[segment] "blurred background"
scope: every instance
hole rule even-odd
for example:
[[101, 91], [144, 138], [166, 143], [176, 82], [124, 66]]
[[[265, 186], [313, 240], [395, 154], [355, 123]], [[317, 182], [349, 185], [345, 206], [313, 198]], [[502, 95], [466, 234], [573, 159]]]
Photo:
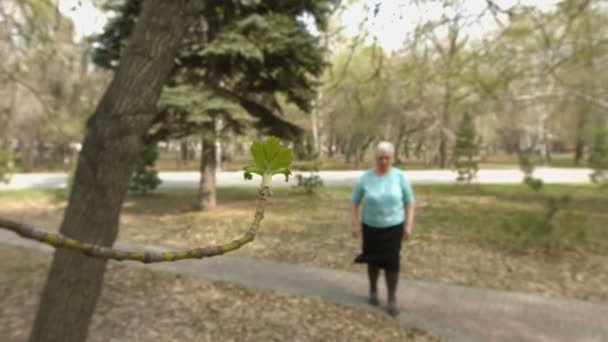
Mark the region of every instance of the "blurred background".
[[[253, 162], [249, 151], [252, 141], [273, 135], [294, 149], [294, 181], [276, 190], [259, 239], [234, 254], [241, 259], [286, 263], [293, 266], [363, 273], [363, 269], [351, 262], [361, 243], [349, 238], [349, 187], [362, 170], [372, 167], [374, 146], [384, 140], [395, 145], [395, 165], [412, 175], [418, 210], [414, 239], [405, 246], [403, 268], [406, 279], [442, 284], [524, 293], [546, 299], [605, 303], [608, 298], [608, 4], [598, 0], [330, 0], [293, 2], [243, 0], [224, 4], [211, 1], [188, 39], [180, 47], [171, 75], [153, 112], [154, 118], [138, 156], [120, 220], [119, 240], [136, 244], [177, 247], [226, 242], [240, 234], [254, 213], [256, 193], [234, 172]], [[0, 184], [0, 214], [52, 230], [60, 228], [88, 121], [113, 77], [141, 9], [142, 0], [0, 0]], [[320, 298], [111, 264], [90, 330], [90, 340], [335, 340], [436, 340], [443, 336], [428, 325], [395, 321], [378, 313]], [[24, 341], [30, 330], [51, 257], [0, 235], [0, 327], [0, 341]], [[233, 323], [220, 324], [214, 317], [230, 317]]]

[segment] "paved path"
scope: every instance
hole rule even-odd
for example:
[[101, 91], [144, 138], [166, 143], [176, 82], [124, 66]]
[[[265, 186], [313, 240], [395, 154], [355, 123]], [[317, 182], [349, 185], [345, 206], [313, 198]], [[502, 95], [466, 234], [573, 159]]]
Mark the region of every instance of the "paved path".
[[[535, 295], [408, 280], [401, 280], [399, 287], [399, 305], [403, 311], [399, 319], [409, 324], [437, 333], [449, 341], [498, 341], [603, 342], [608, 341], [608, 303], [594, 303], [575, 300], [557, 299], [548, 299]], [[329, 301], [376, 310], [366, 305], [367, 282], [364, 274], [298, 266], [263, 260], [240, 257], [223, 256], [209, 259], [147, 265], [136, 263], [127, 263], [133, 266], [190, 275], [207, 279], [233, 282], [256, 288], [269, 289], [319, 297]], [[38, 243], [24, 240], [10, 232], [0, 230], [0, 244], [39, 249], [50, 252], [51, 248]], [[124, 247], [141, 248], [134, 245], [117, 244]]]
[[[9, 184], [0, 184], [0, 189], [55, 188], [65, 188], [67, 176], [61, 173], [32, 173], [30, 174], [17, 174], [13, 176]], [[548, 183], [588, 183], [591, 170], [587, 169], [561, 168], [537, 168], [535, 175]], [[456, 173], [448, 170], [413, 170], [406, 173], [414, 184], [444, 184], [455, 183]], [[478, 182], [486, 184], [508, 184], [521, 183], [523, 175], [518, 169], [508, 169], [506, 170], [480, 170], [478, 174]], [[162, 188], [198, 188], [199, 172], [161, 172], [160, 177], [163, 181]], [[363, 171], [321, 171], [320, 175], [326, 185], [352, 185]], [[217, 176], [218, 187], [232, 186], [259, 186], [259, 181], [244, 181], [242, 172], [220, 172]], [[275, 176], [274, 186], [282, 186], [286, 185], [281, 176]], [[289, 184], [294, 184], [293, 177]]]

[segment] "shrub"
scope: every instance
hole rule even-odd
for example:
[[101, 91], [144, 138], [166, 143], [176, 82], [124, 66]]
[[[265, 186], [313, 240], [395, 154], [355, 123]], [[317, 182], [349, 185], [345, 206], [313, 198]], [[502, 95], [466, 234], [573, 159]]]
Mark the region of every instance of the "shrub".
[[158, 156], [157, 144], [150, 144], [144, 146], [141, 151], [136, 164], [136, 168], [129, 183], [129, 190], [137, 192], [140, 194], [145, 195], [149, 192], [155, 190], [162, 182], [158, 176], [158, 173], [154, 166]]
[[593, 144], [590, 151], [589, 163], [593, 170], [593, 172], [590, 176], [592, 182], [603, 185], [608, 185], [608, 129], [599, 129], [595, 135]]
[[[566, 225], [578, 227], [575, 229], [563, 229], [565, 220], [575, 220], [582, 221], [585, 217], [582, 218], [574, 212], [568, 209], [572, 201], [571, 195], [559, 196], [544, 194], [544, 207], [542, 212], [536, 213], [531, 217], [521, 217], [515, 218], [515, 223], [508, 222], [503, 225], [503, 228], [511, 233], [515, 239], [524, 245], [541, 246], [550, 251], [556, 248], [565, 247], [574, 242], [583, 242], [586, 238], [586, 233], [582, 224], [572, 225]], [[519, 153], [519, 160], [520, 168], [524, 174], [524, 178], [523, 182], [533, 191], [542, 195], [543, 183], [542, 179], [534, 178], [533, 175], [535, 165], [530, 155], [525, 153]]]
[[524, 246], [545, 248], [545, 250], [549, 252], [558, 248], [564, 248], [571, 247], [586, 241], [586, 232], [584, 228], [584, 224], [585, 216], [568, 208], [572, 200], [570, 196], [566, 195], [561, 197], [553, 196], [548, 197], [544, 202], [544, 207], [542, 212], [534, 212], [527, 214], [521, 214], [504, 221], [501, 228], [504, 234], [503, 239], [511, 243], [515, 243]]
[[478, 164], [479, 146], [473, 116], [467, 112], [464, 115], [456, 134], [455, 157], [456, 158], [455, 167], [458, 173], [457, 181], [460, 181], [469, 183], [475, 178], [479, 168]]
[[322, 180], [318, 173], [319, 169], [318, 162], [315, 162], [308, 173], [308, 175], [298, 174], [295, 176], [296, 180], [296, 187], [304, 189], [305, 193], [309, 194], [313, 194], [316, 190], [320, 188], [324, 185]]

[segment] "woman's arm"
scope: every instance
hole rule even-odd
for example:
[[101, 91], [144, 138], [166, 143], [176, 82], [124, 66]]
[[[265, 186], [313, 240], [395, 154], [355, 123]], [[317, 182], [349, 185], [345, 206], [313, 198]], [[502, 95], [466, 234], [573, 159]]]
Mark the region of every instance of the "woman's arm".
[[352, 234], [354, 238], [359, 238], [361, 230], [360, 217], [359, 209], [360, 205], [353, 202], [352, 206], [351, 215], [351, 226]]
[[406, 240], [409, 240], [413, 234], [413, 226], [415, 214], [415, 207], [414, 202], [410, 202], [405, 205], [406, 217], [406, 219], [404, 229], [404, 234], [403, 238]]

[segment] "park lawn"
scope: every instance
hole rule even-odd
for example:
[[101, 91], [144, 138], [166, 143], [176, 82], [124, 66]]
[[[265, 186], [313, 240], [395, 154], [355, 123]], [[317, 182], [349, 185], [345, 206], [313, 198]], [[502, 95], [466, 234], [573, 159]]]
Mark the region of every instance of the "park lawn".
[[[326, 302], [316, 298], [285, 294], [267, 290], [255, 290], [228, 283], [207, 281], [195, 278], [111, 264], [105, 276], [103, 291], [91, 324], [88, 341], [308, 341], [439, 341], [438, 337], [416, 328], [408, 327], [380, 312], [371, 312]], [[19, 248], [0, 246], [0, 308], [0, 341], [26, 341], [35, 313], [39, 293], [43, 286], [50, 261], [49, 254]]]
[[[608, 193], [591, 186], [551, 185], [538, 194], [521, 185], [471, 186], [438, 185], [434, 186], [415, 186], [418, 207], [414, 239], [404, 247], [402, 268], [407, 278], [536, 293], [549, 296], [608, 301]], [[350, 238], [348, 188], [324, 188], [317, 195], [309, 196], [295, 189], [277, 189], [270, 203], [259, 237], [251, 244], [244, 247], [234, 254], [290, 263], [363, 272], [363, 266], [351, 263], [360, 248], [360, 242]], [[145, 197], [132, 195], [125, 201], [120, 240], [176, 247], [196, 246], [229, 241], [243, 232], [252, 218], [256, 195], [254, 189], [228, 188], [220, 190], [218, 208], [212, 211], [200, 213], [191, 209], [197, 194], [192, 190], [167, 190]], [[0, 193], [0, 210], [15, 218], [51, 228], [58, 226], [65, 203], [65, 194], [61, 192], [23, 191]], [[556, 216], [554, 236], [563, 236], [558, 239], [545, 239], [546, 235], [529, 235], [530, 228], [545, 215], [545, 204], [549, 196], [560, 196], [567, 194], [573, 196], [573, 202]], [[584, 229], [585, 239], [581, 240], [571, 233]]]

